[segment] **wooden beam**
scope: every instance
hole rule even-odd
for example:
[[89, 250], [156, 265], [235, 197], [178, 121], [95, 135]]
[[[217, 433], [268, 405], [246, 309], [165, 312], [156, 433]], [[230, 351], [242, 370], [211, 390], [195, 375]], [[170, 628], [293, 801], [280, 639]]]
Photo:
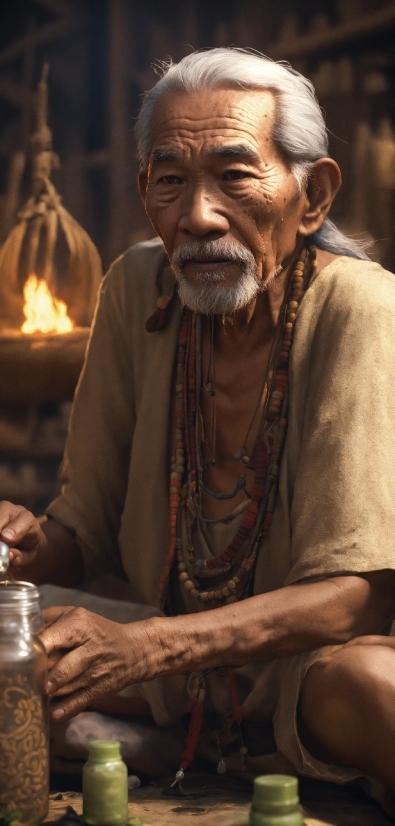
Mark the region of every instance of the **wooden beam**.
[[31, 105], [31, 93], [26, 88], [10, 78], [6, 77], [0, 77], [0, 97], [6, 100], [17, 108], [21, 109]]
[[129, 0], [108, 0], [109, 28], [109, 135], [110, 169], [109, 229], [107, 256], [110, 262], [127, 247], [130, 224], [130, 207], [128, 193], [129, 186], [130, 150], [128, 146], [128, 122], [129, 112], [128, 89], [128, 64], [130, 57], [128, 50], [130, 41], [128, 34], [128, 14]]
[[64, 36], [82, 27], [86, 21], [86, 17], [80, 14], [73, 14], [73, 15], [42, 27], [24, 36], [13, 43], [0, 53], [0, 65], [3, 65], [17, 58], [25, 52], [25, 50], [32, 46], [38, 46]]
[[[22, 149], [27, 149], [29, 143], [32, 107], [34, 99], [34, 94], [32, 93], [36, 50], [34, 45], [30, 45], [25, 51], [23, 55], [23, 66], [22, 85], [29, 95], [24, 106], [22, 107], [20, 129], [20, 144]], [[29, 20], [30, 32], [34, 31], [36, 27], [34, 21]]]
[[9, 159], [11, 155], [16, 144], [15, 135], [15, 130], [11, 130], [11, 134], [9, 134], [4, 138], [0, 140], [0, 159], [5, 158]]
[[341, 44], [384, 29], [392, 25], [395, 21], [395, 3], [391, 2], [383, 8], [370, 14], [352, 20], [348, 22], [331, 27], [320, 32], [316, 32], [297, 38], [292, 42], [283, 42], [279, 41], [266, 49], [267, 55], [274, 59], [290, 58], [305, 55]]
[[70, 16], [73, 10], [67, 0], [28, 0], [36, 5], [42, 6], [48, 10], [59, 16]]
[[0, 245], [6, 239], [14, 223], [19, 203], [21, 183], [26, 163], [26, 152], [22, 150], [16, 150], [12, 156], [9, 163], [8, 178], [1, 211], [0, 234]]

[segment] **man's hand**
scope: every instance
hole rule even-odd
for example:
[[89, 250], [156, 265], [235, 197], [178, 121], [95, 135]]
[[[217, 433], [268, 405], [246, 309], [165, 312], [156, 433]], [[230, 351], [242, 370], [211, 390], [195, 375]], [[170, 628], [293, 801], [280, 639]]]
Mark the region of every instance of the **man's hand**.
[[75, 534], [54, 518], [50, 518], [41, 525], [34, 515], [21, 505], [15, 505], [7, 501], [0, 501], [0, 539], [11, 547], [9, 571], [11, 575], [21, 579], [20, 570], [23, 565], [23, 578], [37, 584], [50, 583], [67, 587], [79, 587], [84, 575], [84, 567], [82, 554]]
[[202, 612], [172, 617], [157, 617], [123, 625], [108, 620], [81, 608], [52, 608], [44, 611], [47, 627], [40, 635], [49, 655], [64, 655], [50, 670], [48, 693], [52, 696], [67, 696], [53, 711], [54, 719], [68, 719], [101, 697], [118, 692], [127, 685], [151, 680], [160, 676], [183, 674], [228, 665], [241, 666], [249, 662], [256, 662], [291, 656], [323, 646], [344, 644], [354, 637], [381, 631], [393, 617], [394, 572], [379, 571], [368, 574], [338, 577], [312, 583], [301, 583], [249, 598], [245, 601]]
[[0, 539], [11, 547], [10, 558], [10, 573], [13, 574], [19, 566], [30, 564], [34, 559], [41, 542], [43, 541], [44, 537], [41, 527], [38, 521], [31, 512], [22, 506], [13, 504], [7, 501], [0, 501]]
[[40, 636], [51, 662], [60, 653], [64, 655], [49, 669], [47, 692], [52, 697], [66, 697], [52, 709], [52, 715], [55, 720], [66, 719], [72, 717], [97, 700], [109, 694], [114, 694], [131, 683], [143, 681], [148, 676], [149, 651], [156, 647], [151, 645], [145, 629], [150, 620], [124, 625], [106, 619], [83, 608], [65, 607], [55, 607], [44, 610], [45, 627]]

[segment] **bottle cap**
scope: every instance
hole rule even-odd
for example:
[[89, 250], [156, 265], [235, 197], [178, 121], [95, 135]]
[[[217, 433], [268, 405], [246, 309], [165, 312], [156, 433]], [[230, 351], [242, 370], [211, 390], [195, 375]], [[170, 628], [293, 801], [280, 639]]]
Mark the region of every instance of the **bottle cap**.
[[272, 775], [266, 775], [255, 778], [254, 784], [253, 807], [258, 810], [270, 811], [274, 811], [280, 808], [289, 808], [297, 806], [299, 802], [298, 791], [298, 779], [292, 776], [277, 774]]
[[120, 746], [120, 741], [92, 741], [89, 745], [89, 759], [98, 762], [104, 762], [116, 759], [121, 759]]

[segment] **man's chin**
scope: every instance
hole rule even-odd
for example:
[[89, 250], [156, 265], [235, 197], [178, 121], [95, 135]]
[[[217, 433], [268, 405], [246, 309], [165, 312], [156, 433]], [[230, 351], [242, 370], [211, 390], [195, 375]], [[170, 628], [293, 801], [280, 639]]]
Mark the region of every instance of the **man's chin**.
[[260, 291], [260, 284], [253, 278], [245, 279], [237, 284], [229, 287], [224, 284], [222, 278], [219, 283], [209, 283], [199, 287], [193, 285], [184, 277], [179, 280], [178, 289], [181, 303], [192, 311], [207, 315], [232, 315], [247, 306], [256, 298]]

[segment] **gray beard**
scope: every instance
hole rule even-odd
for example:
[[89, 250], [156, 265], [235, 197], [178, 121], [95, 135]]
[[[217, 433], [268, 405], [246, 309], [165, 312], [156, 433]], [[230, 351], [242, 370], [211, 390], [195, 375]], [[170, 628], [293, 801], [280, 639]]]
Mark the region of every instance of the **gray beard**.
[[[275, 270], [263, 284], [258, 277], [256, 262], [251, 252], [242, 245], [236, 242], [229, 244], [220, 239], [213, 241], [203, 241], [195, 240], [177, 249], [174, 254], [171, 262], [178, 281], [178, 290], [181, 303], [193, 311], [208, 315], [231, 315], [244, 308], [249, 304], [272, 283], [279, 270]], [[201, 270], [196, 273], [195, 280], [202, 283], [201, 287], [190, 283], [184, 273], [184, 265], [195, 258], [206, 258], [210, 260], [221, 258], [241, 265], [242, 270], [237, 282], [230, 286], [225, 285], [226, 272], [221, 270], [214, 272], [204, 270], [204, 261], [201, 265]]]

